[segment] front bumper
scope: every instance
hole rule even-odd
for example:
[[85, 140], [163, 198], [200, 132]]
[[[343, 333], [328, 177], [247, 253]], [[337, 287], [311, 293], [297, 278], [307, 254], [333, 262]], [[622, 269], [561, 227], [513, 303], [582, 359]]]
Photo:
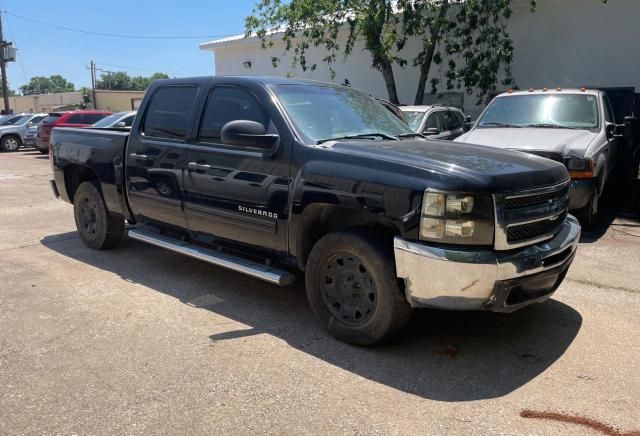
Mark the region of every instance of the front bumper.
[[570, 204], [569, 209], [574, 210], [580, 209], [586, 206], [593, 195], [593, 191], [595, 187], [595, 179], [579, 179], [575, 180], [572, 180], [571, 183]]
[[485, 248], [448, 248], [430, 246], [423, 243], [411, 242], [395, 237], [394, 244], [397, 276], [405, 280], [406, 297], [413, 307], [426, 307], [453, 310], [488, 310], [496, 312], [510, 312], [530, 304], [548, 299], [561, 283], [574, 257], [581, 231], [577, 219], [569, 215], [561, 231], [552, 240], [514, 250], [501, 252]]

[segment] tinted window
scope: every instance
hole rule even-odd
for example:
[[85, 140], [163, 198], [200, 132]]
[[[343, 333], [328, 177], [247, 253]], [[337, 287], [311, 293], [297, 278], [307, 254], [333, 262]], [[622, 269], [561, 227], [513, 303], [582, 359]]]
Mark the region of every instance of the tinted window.
[[30, 118], [29, 114], [25, 116], [16, 116], [9, 119], [5, 121], [2, 125], [20, 125], [26, 123]]
[[84, 114], [83, 119], [83, 124], [93, 124], [98, 121], [106, 117], [108, 115], [106, 114], [95, 113], [92, 113], [88, 114]]
[[199, 141], [206, 142], [219, 142], [220, 134], [223, 126], [230, 121], [239, 120], [248, 120], [258, 122], [268, 129], [269, 119], [263, 109], [255, 98], [248, 92], [239, 88], [225, 87], [214, 88], [208, 100], [207, 105], [200, 128]]
[[163, 87], [156, 90], [148, 106], [143, 127], [144, 135], [163, 138], [184, 139], [185, 137], [190, 114], [197, 92], [197, 87]]
[[425, 131], [428, 129], [434, 128], [438, 130], [438, 132], [442, 132], [447, 129], [445, 129], [445, 125], [444, 112], [442, 111], [438, 111], [431, 114], [427, 119], [425, 126]]
[[82, 114], [74, 114], [70, 116], [69, 116], [65, 122], [69, 124], [82, 124], [84, 123], [84, 119]]
[[43, 121], [43, 123], [47, 123], [49, 124], [53, 123], [59, 118], [63, 115], [61, 114], [50, 114], [50, 115], [46, 117]]
[[131, 115], [129, 116], [123, 120], [121, 121], [125, 123], [125, 127], [131, 127], [135, 118], [135, 115]]
[[463, 115], [459, 112], [453, 110], [448, 112], [449, 116], [450, 123], [449, 130], [454, 130], [459, 129], [463, 127], [464, 119]]
[[39, 117], [34, 117], [30, 122], [34, 124], [38, 124], [39, 123], [44, 119], [45, 119], [45, 116], [37, 116]]
[[95, 127], [110, 127], [115, 123], [121, 118], [122, 114], [118, 113], [108, 116], [103, 118], [97, 122], [92, 125]]

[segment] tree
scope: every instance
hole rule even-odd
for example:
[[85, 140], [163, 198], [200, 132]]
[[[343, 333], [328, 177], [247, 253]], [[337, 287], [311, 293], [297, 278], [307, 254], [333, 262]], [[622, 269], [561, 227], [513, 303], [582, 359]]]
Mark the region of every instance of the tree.
[[[420, 71], [414, 102], [422, 105], [428, 79], [435, 64], [444, 80], [437, 77], [431, 80], [431, 92], [435, 94], [441, 85], [451, 89], [464, 89], [469, 95], [475, 92], [479, 102], [495, 88], [502, 74], [504, 87], [512, 84], [511, 67], [514, 47], [507, 31], [508, 21], [512, 14], [511, 0], [295, 0], [287, 2], [280, 0], [259, 0], [252, 13], [245, 21], [245, 35], [259, 37], [263, 48], [273, 47], [276, 34], [281, 34], [286, 53], [290, 53], [292, 66], [299, 65], [303, 71], [316, 69], [317, 64], [308, 59], [307, 52], [311, 47], [321, 47], [326, 52], [321, 62], [327, 63], [333, 77], [333, 65], [340, 55], [344, 58], [350, 56], [357, 42], [361, 42], [371, 55], [372, 67], [380, 72], [385, 82], [389, 98], [393, 103], [398, 103], [393, 65], [405, 67], [409, 62]], [[420, 48], [417, 53], [403, 53], [409, 38], [417, 39]], [[338, 37], [340, 32], [346, 32], [346, 38], [341, 43]], [[538, 0], [530, 0], [532, 13]], [[272, 61], [275, 67], [281, 60], [275, 56]]]
[[166, 73], [154, 73], [151, 77], [139, 76], [131, 77], [125, 72], [107, 72], [102, 74], [100, 78], [96, 83], [96, 89], [121, 90], [145, 91], [155, 80], [170, 78]]
[[39, 76], [32, 77], [28, 83], [20, 87], [20, 89], [23, 95], [45, 94], [74, 91], [75, 87], [74, 84], [68, 81], [60, 75], [53, 75], [49, 77]]

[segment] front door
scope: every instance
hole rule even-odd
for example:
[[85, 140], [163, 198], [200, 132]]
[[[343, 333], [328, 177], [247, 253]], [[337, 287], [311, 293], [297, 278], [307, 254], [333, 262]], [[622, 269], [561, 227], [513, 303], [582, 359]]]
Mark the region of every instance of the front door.
[[445, 115], [449, 111], [446, 109], [438, 109], [432, 111], [428, 114], [426, 119], [424, 128], [422, 133], [430, 139], [447, 139], [449, 135], [447, 124], [445, 119]]
[[187, 151], [186, 136], [189, 129], [189, 120], [193, 119], [194, 104], [198, 88], [194, 86], [165, 86], [157, 89], [151, 97], [137, 134], [132, 134], [127, 148], [126, 163], [126, 176], [129, 201], [132, 211], [138, 222], [158, 222], [183, 228], [187, 227], [183, 209], [182, 183], [184, 165]]
[[269, 115], [257, 97], [247, 89], [235, 86], [215, 86], [208, 96], [196, 142], [189, 149], [184, 183], [185, 193], [185, 210], [190, 230], [197, 233], [244, 243], [277, 251], [286, 251], [287, 202], [289, 193], [289, 181], [290, 153], [285, 144], [280, 144], [276, 150], [268, 152], [247, 147], [224, 145], [220, 138], [222, 127], [232, 120], [251, 120], [262, 124], [271, 133], [277, 133]]

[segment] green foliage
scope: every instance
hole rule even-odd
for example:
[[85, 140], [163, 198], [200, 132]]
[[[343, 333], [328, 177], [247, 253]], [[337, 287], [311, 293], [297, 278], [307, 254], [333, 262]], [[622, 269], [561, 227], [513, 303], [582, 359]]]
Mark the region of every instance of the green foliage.
[[147, 89], [151, 83], [157, 80], [170, 78], [166, 73], [155, 73], [151, 76], [137, 76], [131, 77], [125, 72], [107, 72], [102, 74], [100, 78], [96, 83], [96, 88], [106, 90], [124, 90], [143, 91]]
[[53, 75], [49, 77], [39, 76], [31, 78], [28, 84], [21, 86], [20, 89], [23, 95], [47, 94], [65, 92], [70, 92], [75, 90], [74, 84], [68, 81], [60, 75]]
[[[420, 70], [414, 104], [422, 104], [427, 80], [431, 77], [431, 92], [435, 93], [440, 89], [460, 89], [471, 95], [475, 92], [479, 103], [499, 85], [508, 86], [513, 83], [511, 69], [514, 47], [507, 30], [507, 23], [512, 14], [511, 0], [259, 0], [252, 13], [245, 21], [245, 35], [259, 37], [263, 48], [273, 47], [275, 38], [281, 38], [285, 46], [285, 53], [291, 53], [291, 66], [300, 66], [303, 71], [315, 70], [318, 65], [307, 57], [309, 48], [318, 47], [326, 51], [322, 61], [327, 64], [333, 79], [334, 73], [333, 66], [340, 57], [345, 58], [351, 54], [357, 42], [361, 42], [371, 55], [371, 67], [382, 73], [391, 102], [398, 103], [393, 65], [404, 67], [409, 63]], [[421, 48], [415, 53], [408, 53], [405, 49], [409, 38], [418, 40]], [[530, 0], [531, 12], [535, 12], [538, 0]], [[273, 57], [272, 62], [276, 67], [281, 58]], [[434, 65], [438, 70], [431, 72]]]
[[91, 107], [93, 107], [93, 101], [92, 91], [91, 89], [86, 87], [82, 87], [80, 90], [82, 94], [82, 101], [79, 106], [79, 108], [84, 109]]

